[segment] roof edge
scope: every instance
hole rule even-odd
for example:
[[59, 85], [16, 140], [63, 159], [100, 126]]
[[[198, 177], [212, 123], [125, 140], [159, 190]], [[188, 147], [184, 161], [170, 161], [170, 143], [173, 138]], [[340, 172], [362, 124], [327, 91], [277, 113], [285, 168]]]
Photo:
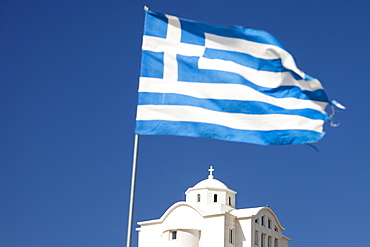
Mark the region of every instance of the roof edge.
[[177, 208], [182, 206], [186, 206], [191, 208], [204, 218], [204, 212], [193, 206], [184, 201], [180, 201], [175, 203], [171, 206], [171, 207], [167, 209], [163, 215], [158, 219], [151, 220], [138, 222], [136, 223], [141, 226], [147, 225], [158, 224], [163, 223], [163, 222], [173, 210]]

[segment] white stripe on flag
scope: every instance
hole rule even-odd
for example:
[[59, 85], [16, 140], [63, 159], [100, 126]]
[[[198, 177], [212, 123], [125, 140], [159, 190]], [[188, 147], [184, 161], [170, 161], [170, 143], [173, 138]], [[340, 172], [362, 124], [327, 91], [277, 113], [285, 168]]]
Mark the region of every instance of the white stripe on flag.
[[137, 118], [136, 133], [150, 135], [156, 134], [206, 137], [266, 145], [291, 144], [300, 144], [318, 141], [324, 135], [323, 124], [328, 118], [325, 108], [329, 102], [320, 82], [307, 76], [297, 67], [292, 55], [283, 48], [277, 40], [268, 33], [259, 30], [229, 27], [214, 26], [178, 18], [174, 16], [166, 15], [167, 23], [163, 14], [147, 11], [142, 47], [143, 53], [142, 67], [139, 88], [139, 104], [137, 108]]
[[146, 50], [156, 52], [165, 52], [187, 56], [195, 56], [199, 57], [203, 56], [206, 47], [202, 46], [184, 43], [175, 43], [169, 40], [163, 38], [151, 36], [148, 36], [144, 35], [143, 38], [142, 50]]
[[196, 122], [214, 124], [236, 129], [245, 130], [259, 130], [263, 131], [280, 130], [288, 130], [292, 129], [303, 130], [310, 130], [320, 132], [322, 131], [323, 120], [314, 120], [299, 116], [294, 115], [272, 114], [263, 115], [251, 114], [228, 113], [209, 110], [192, 106], [154, 105], [138, 105], [137, 112], [137, 120], [158, 120], [173, 121]]
[[227, 61], [218, 59], [212, 59], [201, 57], [198, 63], [200, 69], [217, 70], [230, 72], [239, 74], [249, 81], [257, 85], [264, 87], [271, 88], [275, 88], [281, 86], [296, 86], [304, 90], [315, 91], [313, 90], [322, 89], [321, 83], [317, 80], [306, 81], [304, 80], [298, 80], [294, 79], [290, 72], [272, 72], [253, 69], [236, 63], [231, 61]]
[[164, 93], [171, 93], [185, 95], [205, 99], [217, 99], [232, 100], [255, 101], [263, 102], [287, 109], [313, 109], [325, 113], [324, 110], [328, 102], [320, 102], [316, 101], [292, 98], [277, 98], [266, 95], [246, 86], [238, 84], [205, 83], [187, 82], [176, 82], [155, 78], [150, 78], [140, 77], [139, 92]]
[[230, 51], [238, 52], [248, 54], [258, 58], [267, 59], [274, 59], [281, 58], [284, 67], [293, 71], [299, 75], [303, 78], [305, 77], [305, 73], [298, 69], [294, 60], [294, 59], [288, 52], [281, 48], [273, 45], [254, 42], [236, 38], [225, 37], [207, 33], [205, 33], [206, 38], [205, 41], [205, 46], [208, 48]]

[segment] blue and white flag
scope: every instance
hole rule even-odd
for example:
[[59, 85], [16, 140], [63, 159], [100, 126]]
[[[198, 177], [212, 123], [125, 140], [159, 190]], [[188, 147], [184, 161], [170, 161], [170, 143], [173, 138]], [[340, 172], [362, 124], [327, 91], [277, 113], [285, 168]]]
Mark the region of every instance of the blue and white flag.
[[174, 135], [196, 137], [207, 137], [225, 140], [267, 145], [312, 143], [324, 137], [323, 125], [329, 118], [325, 111], [329, 100], [319, 81], [307, 75], [298, 69], [293, 58], [273, 36], [263, 31], [241, 27], [226, 27], [210, 25], [150, 11], [146, 11], [145, 25], [143, 39], [141, 73], [139, 87], [139, 99], [137, 111], [136, 134], [143, 135]]

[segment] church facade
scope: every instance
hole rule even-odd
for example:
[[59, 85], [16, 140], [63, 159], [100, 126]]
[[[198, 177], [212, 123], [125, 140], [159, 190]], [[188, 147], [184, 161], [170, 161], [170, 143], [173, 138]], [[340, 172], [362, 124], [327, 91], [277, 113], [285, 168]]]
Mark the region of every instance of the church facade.
[[268, 207], [261, 207], [238, 209], [235, 208], [235, 201], [236, 191], [231, 190], [222, 182], [214, 178], [213, 173], [213, 169], [211, 166], [208, 178], [198, 183], [186, 191], [186, 201], [181, 201], [174, 204], [164, 213], [160, 219], [138, 222], [140, 227], [136, 229], [139, 233], [139, 240], [138, 247], [288, 247], [288, 243], [291, 239], [281, 234], [285, 230], [281, 225], [275, 213]]

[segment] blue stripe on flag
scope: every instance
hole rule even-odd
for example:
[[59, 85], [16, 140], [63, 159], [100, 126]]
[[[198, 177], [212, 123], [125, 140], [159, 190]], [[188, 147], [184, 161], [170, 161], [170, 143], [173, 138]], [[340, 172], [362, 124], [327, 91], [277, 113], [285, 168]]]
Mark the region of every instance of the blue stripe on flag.
[[181, 42], [198, 45], [205, 46], [205, 33], [215, 34], [216, 35], [233, 38], [237, 38], [260, 43], [265, 44], [269, 44], [277, 46], [283, 49], [285, 49], [278, 40], [270, 34], [264, 31], [248, 28], [238, 26], [230, 27], [219, 26], [211, 25], [194, 21], [184, 19], [180, 19], [182, 31], [181, 38]]
[[204, 53], [203, 57], [213, 59], [219, 59], [227, 61], [231, 61], [244, 66], [258, 70], [274, 72], [285, 72], [290, 71], [283, 67], [280, 59], [262, 59], [254, 57], [248, 54], [230, 51], [226, 51], [207, 48]]
[[275, 88], [268, 88], [259, 86], [247, 80], [243, 77], [241, 75], [229, 72], [216, 70], [210, 70], [198, 69], [198, 57], [192, 57], [177, 55], [178, 65], [178, 80], [186, 82], [200, 82], [207, 83], [240, 84], [245, 85], [267, 95], [277, 98], [294, 97], [294, 98], [303, 99], [326, 102], [328, 101], [327, 95], [323, 89], [319, 89], [314, 91], [303, 90], [298, 87], [294, 86], [282, 86]]
[[[142, 51], [141, 72], [141, 77], [164, 78], [163, 77], [163, 73], [164, 63], [163, 58], [164, 60], [164, 53], [162, 52]], [[150, 63], [150, 66], [146, 66], [149, 65]]]
[[168, 21], [167, 17], [164, 14], [152, 12], [150, 11], [146, 11], [146, 15], [144, 31], [144, 35], [153, 36], [162, 38], [166, 38], [167, 29]]
[[[146, 10], [142, 59], [139, 101], [135, 133], [146, 135], [177, 135], [193, 137], [205, 137], [265, 145], [298, 144], [315, 142], [323, 137], [322, 123], [330, 118], [323, 111], [329, 100], [318, 80], [309, 82], [314, 79], [297, 69], [294, 59], [272, 35], [264, 31], [241, 27], [225, 27], [206, 24], [179, 18], [180, 26], [178, 26], [177, 18]], [[243, 91], [235, 93], [235, 88], [251, 92], [251, 96], [244, 96]], [[232, 100], [252, 98], [255, 101]], [[196, 97], [212, 97], [207, 95], [214, 95], [212, 99]], [[168, 28], [169, 22], [174, 28]], [[205, 48], [206, 36], [208, 40]], [[144, 77], [155, 78], [150, 80]], [[306, 106], [307, 109], [298, 109]], [[214, 83], [207, 85], [201, 83]], [[264, 95], [276, 98], [269, 98]]]
[[279, 130], [269, 131], [239, 130], [213, 124], [192, 122], [179, 122], [156, 120], [151, 121], [136, 121], [136, 133], [140, 135], [175, 135], [193, 137], [206, 137], [225, 140], [250, 143], [262, 145], [275, 145], [298, 144], [315, 142], [321, 139], [324, 135], [324, 133], [319, 133], [314, 131], [304, 130]]
[[139, 105], [183, 105], [199, 107], [210, 110], [221, 112], [235, 113], [246, 114], [276, 114], [297, 115], [312, 119], [325, 120], [323, 121], [329, 120], [328, 115], [312, 109], [286, 109], [262, 102], [251, 101], [229, 100], [203, 99], [198, 98], [190, 96], [170, 93], [165, 94], [163, 93], [153, 93], [139, 92]]

